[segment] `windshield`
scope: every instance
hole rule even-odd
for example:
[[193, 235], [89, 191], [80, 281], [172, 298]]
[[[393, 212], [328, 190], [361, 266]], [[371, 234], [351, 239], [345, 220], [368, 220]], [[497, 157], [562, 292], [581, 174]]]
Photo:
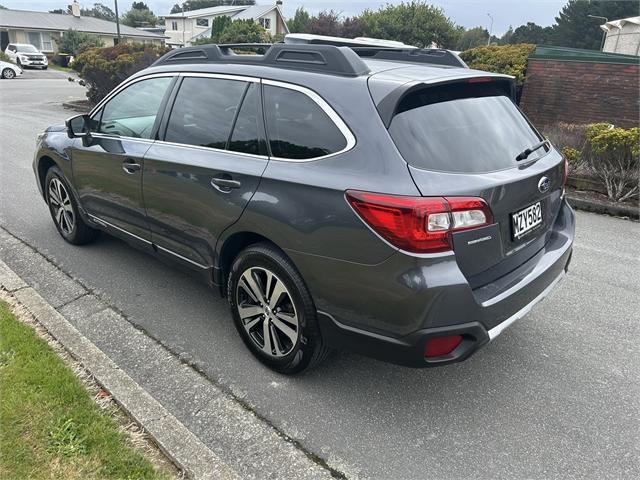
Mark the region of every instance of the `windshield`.
[[18, 52], [27, 53], [37, 53], [38, 51], [34, 46], [30, 45], [16, 45], [17, 50]]
[[[402, 101], [389, 129], [391, 135], [402, 155], [409, 164], [418, 168], [448, 172], [483, 173], [509, 168], [518, 165], [516, 158], [522, 151], [540, 142], [540, 138], [510, 99], [498, 90], [490, 86], [463, 86], [455, 84], [439, 88], [424, 90], [410, 95]], [[529, 155], [528, 160], [536, 160], [548, 151], [548, 147], [537, 150]]]

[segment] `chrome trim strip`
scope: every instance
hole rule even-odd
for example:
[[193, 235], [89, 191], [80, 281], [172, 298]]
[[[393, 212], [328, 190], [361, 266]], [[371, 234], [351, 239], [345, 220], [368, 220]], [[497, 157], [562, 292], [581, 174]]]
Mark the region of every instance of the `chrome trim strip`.
[[161, 246], [157, 245], [155, 245], [157, 249], [158, 249], [175, 256], [181, 259], [202, 269], [206, 269], [210, 268], [210, 267], [200, 264], [181, 255], [175, 252]]
[[195, 149], [213, 152], [218, 152], [226, 154], [239, 155], [245, 157], [250, 157], [258, 159], [268, 160], [270, 158], [268, 156], [252, 154], [221, 149], [210, 147], [177, 143], [160, 140], [153, 141], [155, 144], [166, 145], [184, 148], [191, 149]]
[[296, 159], [282, 158], [273, 156], [269, 159], [279, 161], [294, 162], [298, 163], [314, 161], [329, 158], [346, 152], [352, 149], [356, 144], [356, 138], [343, 120], [323, 98], [314, 91], [302, 86], [285, 82], [263, 79], [262, 82], [265, 85], [269, 85], [297, 91], [306, 95], [314, 101], [329, 117], [343, 135], [347, 143], [345, 147], [341, 150], [327, 155], [306, 159]]
[[152, 242], [128, 231], [111, 223], [104, 220], [94, 215], [87, 213], [88, 216], [95, 222], [104, 226], [107, 226], [117, 230], [133, 237], [149, 245], [152, 245]]
[[91, 116], [97, 111], [106, 103], [123, 89], [131, 85], [140, 81], [152, 78], [161, 77], [178, 77], [180, 72], [165, 72], [159, 73], [149, 74], [132, 79], [126, 79], [121, 83], [113, 90], [90, 111], [88, 115]]
[[220, 79], [235, 80], [254, 83], [260, 83], [260, 78], [256, 77], [237, 75], [233, 74], [211, 73], [203, 72], [180, 72], [178, 75], [181, 77], [194, 77], [215, 78]]
[[101, 133], [95, 133], [91, 132], [91, 137], [115, 140], [124, 140], [138, 142], [138, 143], [153, 144], [155, 140], [149, 139], [137, 137], [122, 136], [105, 134]]
[[548, 296], [552, 289], [564, 278], [565, 272], [563, 269], [562, 272], [555, 278], [553, 282], [546, 287], [537, 297], [524, 307], [513, 315], [488, 331], [490, 342], [499, 335], [507, 328], [530, 312], [535, 305]]

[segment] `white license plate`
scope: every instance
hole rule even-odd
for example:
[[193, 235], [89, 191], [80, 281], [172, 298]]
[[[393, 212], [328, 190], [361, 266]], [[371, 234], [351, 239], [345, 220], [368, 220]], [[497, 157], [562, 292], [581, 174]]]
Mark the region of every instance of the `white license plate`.
[[542, 217], [541, 202], [536, 203], [518, 212], [512, 214], [512, 219], [514, 238], [518, 239], [542, 223]]

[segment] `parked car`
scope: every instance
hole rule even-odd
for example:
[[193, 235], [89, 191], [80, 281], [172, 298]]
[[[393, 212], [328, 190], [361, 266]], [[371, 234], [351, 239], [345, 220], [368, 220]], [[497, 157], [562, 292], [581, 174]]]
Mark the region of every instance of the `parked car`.
[[79, 245], [93, 241], [101, 229], [197, 272], [228, 299], [236, 328], [249, 350], [270, 368], [283, 373], [295, 373], [320, 362], [332, 348], [345, 348], [388, 361], [415, 367], [430, 367], [464, 360], [530, 311], [563, 277], [571, 259], [575, 217], [563, 194], [568, 163], [515, 106], [513, 77], [468, 69], [455, 54], [441, 50], [421, 50], [402, 46], [298, 35], [270, 47], [263, 56], [234, 55], [234, 46], [205, 45], [174, 50], [120, 85], [87, 115], [74, 116], [63, 125], [50, 127], [40, 136], [33, 164], [37, 182], [59, 232], [68, 243]]
[[18, 66], [8, 62], [0, 61], [0, 78], [5, 79], [11, 79], [23, 74], [22, 73], [22, 69]]
[[43, 69], [48, 69], [48, 58], [34, 46], [30, 44], [21, 44], [15, 43], [13, 44], [9, 44], [5, 50], [5, 54], [20, 67], [35, 67]]

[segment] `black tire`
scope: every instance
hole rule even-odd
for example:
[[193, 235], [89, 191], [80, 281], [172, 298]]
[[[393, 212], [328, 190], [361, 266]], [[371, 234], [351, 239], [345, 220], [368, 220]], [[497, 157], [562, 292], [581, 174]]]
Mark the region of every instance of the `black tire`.
[[48, 69], [48, 66], [45, 66], [41, 69], [46, 70]]
[[[58, 231], [65, 241], [74, 245], [82, 245], [92, 242], [96, 239], [100, 232], [85, 223], [79, 213], [78, 205], [70, 187], [61, 170], [56, 166], [52, 166], [47, 172], [44, 185], [45, 197], [54, 223]], [[64, 194], [52, 193], [56, 191], [60, 192], [56, 182], [60, 182], [64, 188]], [[66, 211], [59, 215], [61, 208]], [[60, 200], [64, 205], [64, 207], [60, 207]]]
[[16, 59], [16, 64], [21, 68], [23, 68], [21, 63], [20, 59]]
[[[254, 356], [271, 369], [283, 374], [294, 374], [316, 366], [326, 358], [331, 351], [323, 344], [316, 317], [316, 310], [310, 294], [301, 276], [293, 264], [279, 249], [268, 243], [260, 243], [248, 247], [237, 256], [229, 273], [227, 285], [228, 298], [234, 323], [244, 342]], [[243, 288], [238, 286], [243, 274], [251, 271], [263, 271], [272, 273], [276, 279], [275, 284], [279, 281], [286, 287], [286, 293], [281, 296], [283, 303], [288, 303], [288, 308], [293, 308], [297, 319], [297, 343], [288, 345], [291, 351], [278, 357], [267, 354], [263, 349], [266, 343], [261, 347], [245, 328], [245, 324], [239, 314], [238, 301], [243, 295]], [[267, 320], [263, 320], [255, 329], [259, 332]], [[280, 345], [279, 341], [274, 339], [270, 344]], [[283, 332], [273, 327], [274, 334]], [[275, 346], [272, 352], [278, 351], [279, 346]], [[273, 313], [280, 310], [274, 307]], [[275, 296], [275, 285], [272, 290]], [[258, 308], [257, 304], [250, 306]]]
[[10, 79], [15, 78], [15, 72], [10, 68], [5, 68], [2, 72], [1, 77], [4, 79]]

